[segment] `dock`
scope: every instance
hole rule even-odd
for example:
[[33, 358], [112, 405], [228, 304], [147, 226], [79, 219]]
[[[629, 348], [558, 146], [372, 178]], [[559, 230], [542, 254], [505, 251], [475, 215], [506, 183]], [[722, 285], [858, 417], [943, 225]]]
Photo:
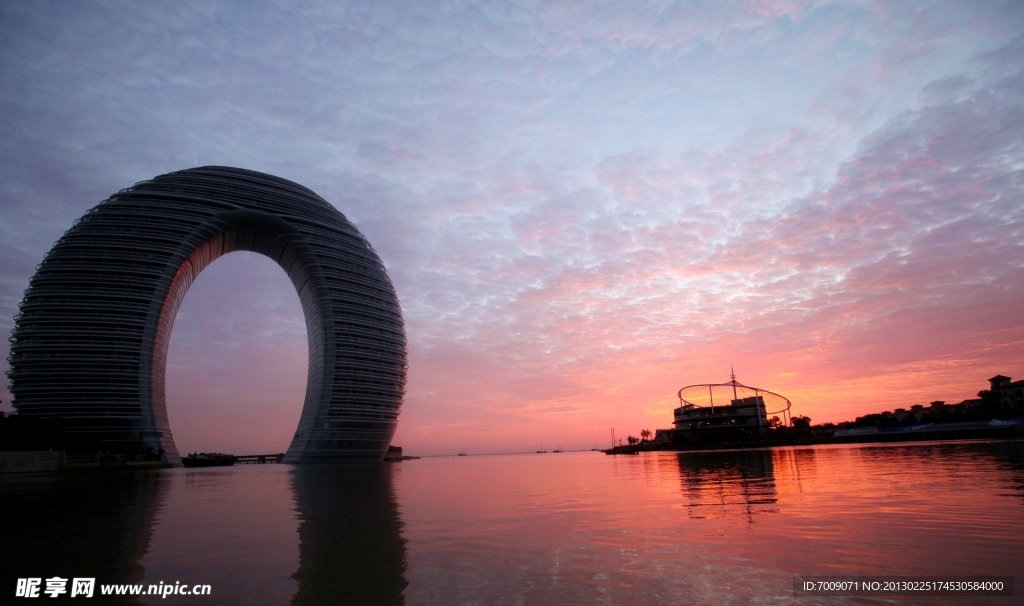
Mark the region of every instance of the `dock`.
[[237, 456], [235, 459], [235, 464], [257, 464], [282, 463], [284, 458], [284, 453], [278, 453], [276, 454], [252, 455]]

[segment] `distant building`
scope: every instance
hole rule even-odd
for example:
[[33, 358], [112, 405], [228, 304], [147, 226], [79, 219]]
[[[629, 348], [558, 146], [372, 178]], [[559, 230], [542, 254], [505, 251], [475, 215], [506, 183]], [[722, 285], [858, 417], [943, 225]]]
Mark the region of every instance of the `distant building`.
[[[700, 384], [683, 387], [678, 394], [681, 405], [673, 410], [673, 428], [656, 430], [655, 441], [669, 443], [688, 443], [756, 440], [763, 434], [767, 433], [772, 423], [788, 425], [791, 404], [785, 397], [767, 390], [744, 385], [738, 382], [733, 374], [729, 382], [718, 384]], [[770, 415], [781, 415], [770, 420]]]
[[989, 398], [997, 402], [1000, 408], [1024, 408], [1024, 380], [1014, 381], [1008, 376], [998, 375], [989, 379], [991, 390], [980, 392], [979, 395], [984, 399]]
[[717, 427], [747, 427], [760, 429], [769, 427], [763, 396], [758, 395], [745, 398], [731, 400], [729, 405], [720, 405], [716, 407], [702, 407], [691, 404], [685, 404], [674, 410], [674, 428], [682, 430], [687, 430]]

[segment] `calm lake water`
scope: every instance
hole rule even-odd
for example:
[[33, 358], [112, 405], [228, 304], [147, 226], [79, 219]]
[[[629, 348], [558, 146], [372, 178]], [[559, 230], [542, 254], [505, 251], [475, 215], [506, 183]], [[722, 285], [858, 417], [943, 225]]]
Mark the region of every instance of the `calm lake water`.
[[[212, 596], [145, 597], [129, 604], [662, 604], [965, 603], [964, 597], [817, 598], [793, 596], [793, 575], [1013, 575], [1020, 584], [1024, 569], [1024, 441], [884, 445], [854, 445], [692, 453], [647, 453], [633, 457], [586, 453], [429, 458], [388, 465], [321, 467], [255, 465], [213, 469], [16, 475], [0, 477], [0, 561], [5, 579], [0, 602], [35, 602], [13, 598], [17, 577], [95, 577], [98, 583], [163, 583], [211, 584]], [[988, 597], [975, 603], [1023, 603], [1020, 587], [1015, 597]], [[38, 602], [111, 603], [63, 598]]]

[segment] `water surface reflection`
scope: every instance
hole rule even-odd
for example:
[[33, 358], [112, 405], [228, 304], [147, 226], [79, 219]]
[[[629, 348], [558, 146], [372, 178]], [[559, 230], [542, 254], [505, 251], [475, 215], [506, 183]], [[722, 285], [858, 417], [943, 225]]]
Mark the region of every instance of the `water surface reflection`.
[[[0, 559], [4, 597], [12, 595], [16, 577], [95, 576], [98, 583], [204, 583], [213, 586], [211, 598], [176, 600], [211, 604], [278, 604], [591, 603], [625, 604], [818, 603], [792, 594], [793, 574], [917, 575], [988, 574], [1024, 576], [1024, 535], [1015, 522], [1024, 514], [1024, 441], [847, 445], [610, 457], [597, 453], [424, 459], [391, 466], [290, 467], [282, 464], [152, 472], [65, 473], [0, 477]], [[176, 599], [143, 596], [141, 604], [166, 604]], [[958, 604], [954, 597], [927, 603]], [[921, 603], [901, 596], [891, 603]]]
[[715, 518], [733, 515], [744, 515], [752, 524], [755, 514], [774, 512], [773, 508], [767, 506], [777, 503], [777, 496], [772, 452], [768, 450], [738, 450], [734, 451], [715, 451], [676, 453], [683, 493], [687, 501], [687, 509], [691, 518]]
[[[0, 476], [0, 567], [3, 577], [3, 594], [5, 598], [13, 595], [16, 579], [33, 577], [96, 578], [98, 583], [137, 583], [143, 580], [146, 571], [140, 562], [150, 546], [154, 520], [167, 491], [167, 477], [160, 472], [106, 472], [99, 471], [55, 474], [23, 474]], [[138, 604], [136, 597], [109, 597], [105, 603]]]
[[311, 466], [294, 468], [292, 479], [299, 520], [299, 568], [293, 576], [299, 584], [291, 603], [297, 606], [336, 604], [404, 604], [403, 593], [406, 586], [406, 546], [402, 534], [402, 524], [393, 486], [393, 470], [391, 465], [360, 464], [348, 466]]

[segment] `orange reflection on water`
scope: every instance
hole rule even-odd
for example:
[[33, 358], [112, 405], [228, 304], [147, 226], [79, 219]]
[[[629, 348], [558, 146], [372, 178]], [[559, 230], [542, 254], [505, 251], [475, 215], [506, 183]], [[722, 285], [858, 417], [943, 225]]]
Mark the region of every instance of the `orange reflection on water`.
[[[612, 456], [591, 452], [536, 455], [448, 457], [383, 465], [294, 467], [272, 465], [191, 471], [76, 473], [0, 478], [0, 514], [11, 523], [0, 526], [7, 576], [94, 575], [105, 582], [182, 582], [211, 584], [220, 603], [280, 604], [589, 603], [635, 604], [753, 602], [815, 603], [813, 598], [793, 597], [793, 575], [1024, 575], [1024, 538], [1018, 522], [1024, 513], [1024, 441], [833, 446]], [[893, 603], [919, 603], [911, 598], [893, 597]], [[928, 602], [956, 604], [957, 598]]]
[[417, 604], [432, 601], [487, 601], [512, 595], [529, 602], [553, 603], [552, 594], [562, 600], [588, 602], [618, 596], [623, 603], [658, 603], [667, 596], [694, 602], [716, 602], [716, 588], [729, 587], [740, 596], [792, 600], [793, 575], [832, 574], [944, 575], [983, 574], [1020, 575], [1024, 570], [1024, 543], [1015, 522], [1024, 511], [1022, 442], [817, 447], [680, 453], [646, 453], [639, 456], [610, 457], [594, 453], [436, 459], [404, 467], [397, 484], [409, 549], [409, 598]]

